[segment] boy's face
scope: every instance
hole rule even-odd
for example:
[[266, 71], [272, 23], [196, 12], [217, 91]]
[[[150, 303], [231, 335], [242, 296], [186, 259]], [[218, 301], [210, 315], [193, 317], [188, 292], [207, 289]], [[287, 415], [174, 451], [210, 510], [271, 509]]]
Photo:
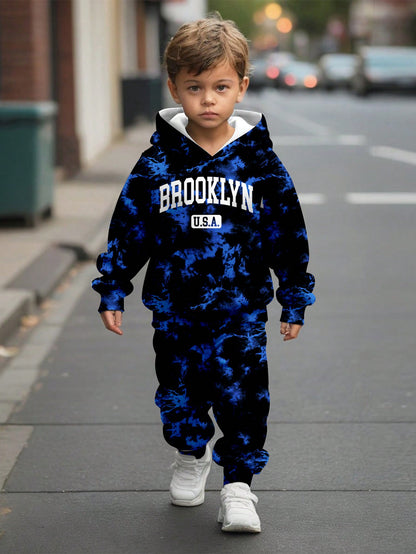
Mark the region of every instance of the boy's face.
[[226, 61], [198, 75], [182, 68], [177, 75], [174, 83], [169, 79], [168, 84], [172, 97], [177, 103], [182, 105], [184, 111], [189, 120], [187, 129], [192, 135], [192, 131], [199, 133], [204, 132], [208, 133], [214, 130], [221, 130], [221, 127], [228, 127], [228, 120], [234, 110], [235, 104], [241, 102], [247, 89], [249, 81], [247, 77], [240, 79], [236, 71]]

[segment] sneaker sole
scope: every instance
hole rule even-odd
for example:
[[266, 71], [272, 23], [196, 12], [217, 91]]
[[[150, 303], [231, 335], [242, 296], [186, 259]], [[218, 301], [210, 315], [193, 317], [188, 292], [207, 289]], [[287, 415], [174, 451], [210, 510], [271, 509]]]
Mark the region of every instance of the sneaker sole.
[[226, 526], [222, 525], [222, 530], [223, 532], [244, 533], [251, 533], [253, 534], [262, 532], [260, 527], [247, 526], [242, 524], [241, 525], [237, 524], [231, 524], [233, 525]]

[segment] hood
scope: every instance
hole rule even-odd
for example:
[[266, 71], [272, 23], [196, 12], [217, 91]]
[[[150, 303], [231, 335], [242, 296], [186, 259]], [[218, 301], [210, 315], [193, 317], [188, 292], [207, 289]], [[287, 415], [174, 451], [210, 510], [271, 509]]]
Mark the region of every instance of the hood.
[[[188, 150], [191, 145], [205, 152], [190, 136], [186, 130], [188, 119], [184, 113], [182, 108], [167, 108], [162, 110], [157, 114], [156, 121], [156, 130], [151, 139], [152, 144], [157, 145], [166, 145], [171, 149], [179, 151], [184, 149]], [[229, 124], [236, 130], [228, 142], [223, 145], [217, 154], [227, 146], [244, 137], [252, 134], [253, 130], [259, 130], [266, 131], [268, 138], [268, 133], [266, 123], [264, 117], [260, 112], [245, 110], [235, 110], [229, 120]], [[207, 152], [206, 156], [211, 156]]]

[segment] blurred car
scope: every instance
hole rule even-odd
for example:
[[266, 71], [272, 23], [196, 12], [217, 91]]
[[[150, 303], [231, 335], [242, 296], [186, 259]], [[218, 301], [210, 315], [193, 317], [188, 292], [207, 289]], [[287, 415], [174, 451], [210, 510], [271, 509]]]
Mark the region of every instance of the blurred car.
[[251, 62], [253, 69], [250, 78], [250, 88], [262, 88], [279, 86], [279, 77], [281, 74], [283, 68], [288, 64], [296, 59], [294, 53], [283, 51], [279, 51], [252, 57]]
[[272, 64], [267, 57], [259, 57], [251, 59], [252, 71], [250, 78], [250, 88], [255, 89], [270, 87], [274, 87], [280, 72], [278, 68]]
[[354, 75], [352, 81], [352, 89], [357, 95], [364, 96], [371, 92], [380, 90], [389, 91], [403, 91], [407, 90], [416, 91], [416, 48], [412, 47], [363, 47], [359, 54]]
[[328, 90], [332, 90], [338, 88], [349, 88], [354, 74], [357, 62], [357, 56], [352, 54], [332, 53], [334, 54], [326, 54], [321, 57], [318, 64], [320, 86]]
[[319, 82], [318, 75], [318, 69], [316, 65], [308, 62], [292, 61], [283, 68], [279, 77], [279, 82], [281, 87], [290, 90], [301, 89], [308, 90], [312, 90], [317, 88]]
[[290, 62], [296, 61], [296, 57], [293, 53], [286, 51], [276, 51], [269, 54], [268, 59], [269, 63], [275, 67], [279, 68], [279, 72], [287, 66]]

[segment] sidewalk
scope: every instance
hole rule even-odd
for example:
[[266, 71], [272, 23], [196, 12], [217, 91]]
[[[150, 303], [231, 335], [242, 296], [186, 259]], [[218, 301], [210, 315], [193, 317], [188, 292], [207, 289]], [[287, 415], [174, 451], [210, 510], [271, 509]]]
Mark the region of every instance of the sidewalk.
[[35, 228], [0, 228], [0, 249], [2, 256], [0, 271], [0, 345], [17, 329], [23, 316], [32, 313], [51, 293], [77, 260], [94, 259], [105, 243], [109, 220], [117, 198], [125, 179], [142, 151], [149, 146], [149, 139], [154, 126], [146, 122], [131, 128], [120, 141], [115, 143], [97, 159], [95, 163], [74, 178], [56, 184], [54, 206], [54, 217]]
[[[144, 275], [140, 271], [123, 320], [123, 338], [106, 332], [97, 315], [98, 298], [89, 285], [97, 273], [92, 260], [104, 243], [110, 215], [121, 186], [139, 153], [147, 146], [151, 125], [135, 127], [77, 179], [57, 185], [56, 218], [34, 230], [0, 230], [0, 245], [3, 249], [0, 289], [2, 299], [13, 294], [26, 298], [27, 305], [11, 311], [16, 325], [20, 315], [39, 303], [77, 260], [90, 259], [89, 263], [79, 264], [67, 287], [59, 287], [51, 296], [46, 316], [29, 336], [19, 354], [0, 373], [0, 554], [235, 554], [261, 552], [267, 554], [415, 554], [416, 467], [416, 415], [414, 365], [415, 313], [409, 302], [413, 292], [412, 272], [406, 270], [400, 293], [405, 300], [400, 311], [385, 310], [397, 297], [380, 282], [380, 267], [386, 267], [379, 237], [387, 237], [384, 246], [401, 260], [397, 267], [408, 267], [412, 244], [408, 229], [411, 207], [393, 221], [397, 232], [392, 237], [386, 236], [385, 211], [357, 212], [353, 218], [344, 203], [306, 206], [306, 217], [313, 241], [314, 265], [319, 271], [319, 300], [311, 312], [300, 341], [283, 344], [279, 335], [280, 308], [276, 301], [270, 305], [268, 327], [271, 407], [266, 447], [271, 460], [253, 483], [264, 532], [255, 536], [222, 533], [216, 521], [222, 472], [215, 464], [208, 479], [205, 505], [189, 510], [170, 505], [168, 493], [173, 450], [163, 441], [159, 412], [154, 402], [156, 381], [150, 312], [140, 305], [140, 296]], [[310, 166], [299, 163], [299, 182], [310, 182]], [[327, 164], [315, 163], [326, 177]], [[10, 333], [15, 327], [9, 322], [1, 327]], [[343, 263], [339, 254], [340, 243], [343, 247]]]

